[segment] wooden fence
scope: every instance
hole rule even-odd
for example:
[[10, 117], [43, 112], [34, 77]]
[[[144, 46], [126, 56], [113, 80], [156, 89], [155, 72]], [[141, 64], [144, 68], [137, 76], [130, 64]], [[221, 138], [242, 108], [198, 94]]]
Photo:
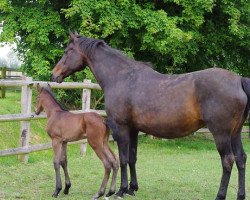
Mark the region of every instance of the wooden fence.
[[[22, 78], [22, 72], [21, 72], [17, 69], [9, 68], [5, 67], [1, 66], [3, 67], [0, 67], [1, 79], [6, 80], [4, 79], [9, 80], [21, 80]], [[0, 98], [5, 98], [6, 92], [6, 87], [2, 86], [1, 88], [0, 86]]]
[[[37, 84], [44, 85], [50, 84], [52, 88], [76, 89], [79, 88], [83, 89], [82, 98], [82, 110], [77, 110], [71, 111], [76, 113], [83, 112], [88, 112], [90, 111], [95, 112], [103, 116], [107, 116], [104, 110], [93, 110], [90, 108], [91, 90], [102, 90], [98, 84], [91, 83], [88, 79], [81, 83], [77, 82], [64, 82], [60, 84], [53, 82], [32, 81], [32, 78], [23, 76], [23, 80], [18, 81], [8, 80], [0, 80], [0, 87], [21, 87], [21, 114], [16, 114], [0, 115], [0, 122], [17, 121], [21, 121], [20, 140], [20, 147], [16, 148], [8, 149], [4, 150], [0, 150], [0, 156], [19, 155], [19, 160], [22, 162], [28, 162], [28, 154], [32, 152], [44, 150], [52, 148], [51, 143], [33, 145], [29, 145], [30, 141], [30, 121], [39, 119], [46, 118], [46, 114], [41, 114], [38, 116], [31, 112], [32, 94], [32, 88], [36, 88]], [[81, 155], [84, 155], [86, 151], [86, 140], [80, 140], [80, 141], [69, 143], [70, 144], [80, 144], [80, 151]], [[208, 129], [202, 128], [196, 132], [209, 133]], [[248, 127], [243, 127], [243, 133], [248, 133], [249, 131]]]
[[[0, 115], [0, 122], [16, 121], [20, 121], [21, 125], [20, 134], [20, 147], [16, 148], [8, 149], [0, 151], [0, 156], [19, 155], [19, 160], [24, 163], [28, 161], [28, 154], [31, 152], [39, 151], [52, 148], [51, 143], [42, 144], [34, 145], [29, 145], [30, 141], [30, 121], [39, 119], [46, 118], [46, 114], [41, 114], [38, 116], [34, 114], [31, 110], [32, 98], [32, 88], [36, 88], [37, 84], [44, 85], [50, 84], [52, 88], [57, 88], [72, 89], [83, 88], [82, 99], [82, 110], [77, 110], [71, 111], [76, 113], [83, 112], [88, 112], [90, 111], [95, 112], [103, 116], [107, 115], [104, 110], [90, 110], [91, 89], [97, 90], [101, 89], [99, 85], [93, 83], [89, 80], [84, 80], [84, 83], [70, 82], [65, 82], [60, 84], [53, 82], [32, 81], [32, 78], [23, 76], [23, 80], [18, 81], [8, 80], [0, 80], [0, 87], [21, 87], [21, 114], [14, 114]], [[86, 140], [81, 140], [76, 142], [75, 142], [69, 144], [80, 144], [80, 151], [81, 155], [84, 155], [86, 151]]]

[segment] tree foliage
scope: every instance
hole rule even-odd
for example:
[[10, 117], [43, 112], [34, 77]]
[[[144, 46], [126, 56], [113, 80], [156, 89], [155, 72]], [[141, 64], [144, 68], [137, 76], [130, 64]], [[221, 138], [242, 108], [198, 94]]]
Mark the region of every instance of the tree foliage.
[[19, 54], [23, 59], [23, 70], [39, 79], [49, 79], [50, 71], [63, 52], [63, 47], [67, 43], [69, 30], [76, 30], [85, 36], [104, 39], [111, 46], [122, 50], [140, 60], [152, 62], [158, 71], [165, 73], [174, 73], [187, 72], [216, 66], [233, 70], [239, 73], [249, 75], [250, 31], [250, 2], [243, 0], [206, 0], [156, 0], [152, 1], [140, 0], [87, 0], [65, 0], [61, 1], [51, 0], [28, 0], [24, 1], [14, 0], [3, 0], [0, 4], [1, 13], [0, 18], [3, 23], [3, 31], [0, 37], [1, 41], [8, 42], [16, 42]]
[[[62, 54], [68, 39], [68, 32], [76, 30], [85, 36], [104, 39], [110, 45], [123, 51], [138, 60], [152, 62], [156, 70], [163, 73], [181, 73], [213, 67], [220, 67], [232, 70], [242, 75], [250, 76], [250, 2], [245, 0], [156, 0], [152, 1], [140, 0], [63, 0], [59, 1], [55, 0], [1, 0], [0, 5], [0, 19], [3, 23], [3, 31], [0, 36], [0, 42], [17, 42], [17, 50], [23, 61], [23, 70], [37, 79], [46, 80], [50, 78], [51, 70]], [[82, 72], [71, 77], [70, 79], [81, 81], [87, 75]]]

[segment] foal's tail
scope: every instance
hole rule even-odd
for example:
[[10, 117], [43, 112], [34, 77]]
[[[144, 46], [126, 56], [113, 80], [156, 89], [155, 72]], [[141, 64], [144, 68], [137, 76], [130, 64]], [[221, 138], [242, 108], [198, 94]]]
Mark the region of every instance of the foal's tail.
[[106, 124], [105, 123], [106, 128], [105, 137], [105, 142], [107, 142], [108, 144], [109, 141], [110, 129], [108, 125]]
[[242, 78], [242, 85], [243, 89], [246, 94], [248, 98], [248, 101], [247, 106], [245, 112], [245, 116], [248, 117], [249, 133], [249, 139], [250, 137], [250, 112], [249, 114], [250, 106], [250, 78]]

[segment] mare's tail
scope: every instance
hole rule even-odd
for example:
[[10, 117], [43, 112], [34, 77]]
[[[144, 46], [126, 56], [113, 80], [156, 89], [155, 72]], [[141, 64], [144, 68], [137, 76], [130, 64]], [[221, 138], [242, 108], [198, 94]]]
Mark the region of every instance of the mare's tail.
[[250, 137], [250, 112], [249, 114], [250, 106], [250, 78], [242, 78], [242, 85], [243, 89], [246, 94], [248, 98], [248, 101], [247, 106], [245, 112], [245, 116], [248, 117], [249, 133], [249, 139]]

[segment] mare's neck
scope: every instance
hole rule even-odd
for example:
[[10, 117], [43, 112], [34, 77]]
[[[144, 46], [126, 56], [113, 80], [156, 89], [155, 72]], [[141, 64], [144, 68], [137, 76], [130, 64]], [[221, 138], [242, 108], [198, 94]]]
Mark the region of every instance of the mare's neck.
[[54, 114], [59, 111], [63, 111], [63, 110], [55, 101], [52, 97], [48, 98], [47, 98], [43, 100], [43, 106], [45, 113], [46, 113], [48, 118], [49, 118]]
[[115, 84], [116, 78], [119, 74], [128, 72], [132, 70], [132, 68], [129, 64], [130, 60], [124, 56], [122, 55], [117, 54], [114, 50], [110, 50], [110, 47], [104, 46], [96, 49], [91, 59], [90, 59], [88, 64], [97, 81], [103, 90], [105, 89], [105, 86], [107, 86], [111, 84]]

